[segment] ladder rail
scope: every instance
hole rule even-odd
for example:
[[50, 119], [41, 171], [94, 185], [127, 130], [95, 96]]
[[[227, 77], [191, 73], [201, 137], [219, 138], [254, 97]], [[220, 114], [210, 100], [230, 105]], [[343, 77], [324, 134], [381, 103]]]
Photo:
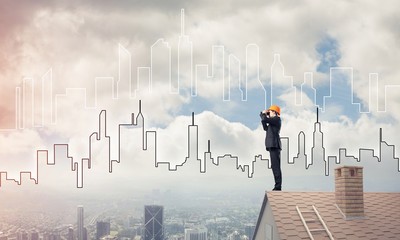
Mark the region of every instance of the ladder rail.
[[331, 240], [335, 240], [334, 239], [331, 233], [327, 227], [321, 216], [320, 217], [319, 213], [314, 205], [312, 205], [312, 206], [314, 210], [314, 211], [318, 217], [320, 221], [328, 235]]
[[[305, 211], [302, 213], [313, 213], [317, 216], [320, 223], [322, 224], [323, 228], [324, 229], [309, 229], [307, 222], [304, 218], [298, 206], [296, 206], [296, 209], [305, 228], [311, 240], [314, 240], [314, 237], [312, 236], [312, 232], [326, 232], [330, 240], [334, 240], [334, 239], [331, 233], [327, 227], [325, 223], [320, 215], [318, 211], [314, 205], [312, 205], [313, 211]], [[313, 221], [314, 223], [314, 218]], [[316, 218], [315, 220], [317, 220]]]

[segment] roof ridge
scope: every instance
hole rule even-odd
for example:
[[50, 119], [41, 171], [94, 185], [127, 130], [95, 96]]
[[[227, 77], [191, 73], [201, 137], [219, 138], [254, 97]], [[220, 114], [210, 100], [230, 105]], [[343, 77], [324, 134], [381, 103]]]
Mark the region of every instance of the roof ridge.
[[[335, 193], [335, 191], [272, 191], [268, 190], [264, 192], [268, 193], [272, 193], [270, 192], [277, 193]], [[400, 194], [400, 192], [363, 192], [366, 193], [381, 193], [396, 194]]]

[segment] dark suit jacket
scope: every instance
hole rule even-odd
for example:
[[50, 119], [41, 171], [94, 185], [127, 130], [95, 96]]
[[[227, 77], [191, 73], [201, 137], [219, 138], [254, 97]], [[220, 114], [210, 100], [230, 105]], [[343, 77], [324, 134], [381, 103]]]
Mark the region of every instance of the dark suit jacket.
[[266, 136], [265, 141], [266, 150], [269, 151], [273, 148], [281, 150], [282, 149], [281, 144], [280, 135], [281, 124], [281, 120], [279, 116], [276, 116], [272, 118], [266, 118], [268, 117], [264, 114], [260, 114], [261, 120], [262, 126], [263, 124], [263, 128], [266, 132]]

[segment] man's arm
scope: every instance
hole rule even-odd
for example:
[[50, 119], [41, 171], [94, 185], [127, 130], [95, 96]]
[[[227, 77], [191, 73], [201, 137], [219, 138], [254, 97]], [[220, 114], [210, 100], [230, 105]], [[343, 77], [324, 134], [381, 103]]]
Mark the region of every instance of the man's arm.
[[262, 118], [262, 122], [264, 125], [264, 122], [269, 124], [278, 126], [280, 121], [279, 117], [268, 118], [264, 115], [266, 114], [262, 114], [265, 116], [263, 117]]
[[264, 130], [266, 131], [268, 130], [268, 126], [266, 121], [263, 120], [268, 118], [266, 116], [264, 113], [260, 113], [261, 122]]

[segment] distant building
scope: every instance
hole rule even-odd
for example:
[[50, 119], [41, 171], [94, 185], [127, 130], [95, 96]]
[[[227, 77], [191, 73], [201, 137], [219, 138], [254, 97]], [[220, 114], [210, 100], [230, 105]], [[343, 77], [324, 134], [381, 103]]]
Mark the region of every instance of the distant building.
[[184, 235], [180, 234], [175, 234], [177, 235], [170, 235], [168, 239], [171, 240], [184, 240], [185, 239]]
[[104, 236], [110, 235], [110, 222], [108, 222], [98, 221], [96, 225], [96, 238], [97, 240]]
[[238, 231], [234, 231], [230, 236], [229, 234], [229, 240], [240, 240], [241, 236], [240, 238], [240, 235]]
[[252, 224], [249, 224], [245, 226], [245, 235], [250, 239], [252, 239], [254, 234], [255, 228], [256, 226]]
[[197, 227], [195, 228], [191, 228], [185, 229], [185, 240], [207, 240], [207, 228], [205, 227]]
[[74, 233], [74, 231], [72, 227], [69, 227], [68, 232], [67, 240], [75, 240]]
[[162, 206], [152, 205], [148, 205], [144, 207], [144, 240], [164, 240], [164, 236], [163, 217], [163, 208]]
[[400, 232], [398, 227], [400, 223], [400, 193], [368, 192], [363, 192], [363, 168], [355, 166], [342, 166], [335, 169], [335, 192], [302, 192], [270, 191], [266, 192], [257, 223], [253, 240], [303, 239], [398, 239]]
[[88, 232], [86, 227], [84, 227], [83, 230], [83, 240], [88, 240], [89, 239]]
[[46, 232], [43, 234], [43, 240], [51, 240], [50, 237], [50, 233]]
[[83, 206], [79, 205], [77, 208], [77, 240], [85, 240], [84, 237], [84, 210]]
[[107, 235], [108, 236], [104, 236], [99, 239], [101, 240], [114, 240], [119, 239], [115, 236]]
[[32, 232], [31, 231], [31, 235], [30, 240], [39, 240], [39, 233], [36, 231]]
[[46, 240], [61, 240], [61, 236], [59, 232], [53, 232], [49, 233], [47, 232], [43, 234], [43, 238], [41, 239]]
[[20, 231], [17, 235], [17, 240], [28, 240], [28, 233], [25, 231]]

